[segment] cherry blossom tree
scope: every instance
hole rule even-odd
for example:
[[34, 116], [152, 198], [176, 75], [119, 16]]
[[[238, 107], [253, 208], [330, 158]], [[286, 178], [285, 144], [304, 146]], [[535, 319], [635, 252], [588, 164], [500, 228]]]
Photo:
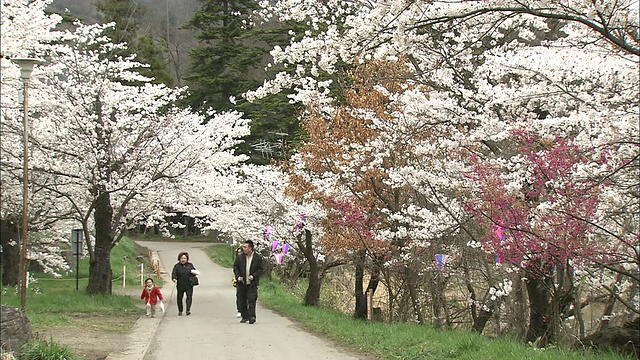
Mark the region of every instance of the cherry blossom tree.
[[[531, 305], [531, 325], [527, 338], [531, 341], [538, 339], [545, 343], [557, 337], [559, 319], [571, 309], [572, 315], [578, 312], [573, 302], [580, 277], [576, 278], [575, 270], [611, 269], [618, 274], [618, 280], [638, 281], [636, 273], [632, 270], [638, 266], [632, 235], [610, 218], [620, 209], [609, 207], [603, 195], [624, 184], [634, 186], [625, 180], [624, 169], [630, 166], [632, 159], [618, 158], [616, 150], [608, 146], [608, 150], [583, 149], [574, 143], [561, 138], [541, 139], [520, 130], [515, 136], [521, 142], [520, 157], [506, 168], [519, 167], [520, 171], [512, 172], [476, 159], [474, 178], [479, 187], [476, 201], [472, 196], [469, 203], [470, 211], [478, 215], [479, 221], [494, 229], [484, 240], [484, 247], [496, 253], [506, 261], [520, 266], [526, 271], [528, 292]], [[621, 302], [631, 312], [637, 312], [633, 304], [635, 294], [616, 291]], [[517, 172], [525, 172], [517, 177]]]
[[36, 137], [38, 152], [34, 151], [34, 170], [49, 175], [44, 186], [52, 195], [67, 198], [76, 211], [74, 216], [86, 226], [92, 216], [95, 229], [95, 247], [89, 247], [90, 261], [90, 275], [89, 292], [105, 292], [111, 289], [109, 253], [123, 235], [123, 231], [142, 213], [194, 202], [196, 179], [243, 160], [231, 150], [248, 131], [247, 124], [238, 113], [217, 114], [205, 125], [202, 117], [186, 110], [172, 108], [171, 104], [179, 92], [158, 85], [130, 86], [124, 85], [116, 80], [145, 80], [128, 69], [136, 64], [129, 60], [108, 58], [112, 44], [100, 41], [99, 27], [80, 27], [72, 36], [78, 40], [64, 52], [60, 51], [54, 59], [54, 71], [47, 78], [57, 104], [48, 104], [53, 113], [38, 123], [41, 136]]
[[[143, 65], [130, 58], [121, 58], [113, 52], [126, 44], [113, 44], [104, 34], [105, 27], [100, 25], [87, 26], [77, 23], [75, 30], [57, 33], [58, 40], [44, 49], [48, 64], [35, 75], [30, 109], [32, 118], [31, 157], [32, 184], [42, 204], [51, 204], [46, 210], [46, 219], [58, 222], [71, 220], [81, 224], [84, 231], [90, 258], [90, 275], [88, 293], [110, 293], [111, 286], [110, 252], [122, 237], [125, 230], [144, 214], [155, 214], [198, 202], [200, 181], [210, 173], [225, 173], [230, 166], [245, 159], [234, 154], [232, 149], [248, 131], [247, 121], [237, 112], [217, 113], [212, 110], [207, 114], [211, 119], [206, 125], [203, 116], [173, 106], [174, 101], [181, 95], [181, 90], [153, 84], [132, 69]], [[6, 130], [14, 136], [20, 135], [11, 122], [17, 119], [6, 116]], [[18, 160], [12, 144], [3, 141], [3, 150]], [[47, 41], [47, 37], [38, 38], [37, 32], [34, 42]], [[17, 171], [17, 167], [8, 165], [8, 171]], [[140, 86], [127, 85], [133, 83], [144, 84]], [[29, 8], [29, 1], [22, 4]]]
[[[391, 315], [395, 297], [390, 284], [397, 278], [406, 285], [397, 291], [408, 293], [415, 318], [422, 324], [425, 320], [418, 294], [418, 274], [424, 266], [424, 260], [433, 255], [439, 239], [455, 231], [456, 223], [440, 203], [446, 203], [454, 213], [457, 206], [445, 195], [439, 198], [433, 191], [421, 189], [419, 183], [412, 183], [407, 179], [425, 159], [416, 151], [417, 147], [427, 143], [433, 134], [430, 117], [416, 117], [410, 103], [422, 94], [418, 86], [406, 84], [410, 71], [401, 61], [373, 61], [365, 65], [356, 66], [351, 72], [352, 88], [347, 90], [345, 97], [347, 105], [338, 107], [330, 114], [311, 109], [302, 127], [309, 133], [309, 139], [299, 150], [299, 170], [292, 175], [292, 193], [299, 199], [313, 199], [323, 204], [329, 213], [325, 227], [332, 233], [323, 240], [329, 250], [335, 253], [350, 253], [356, 268], [356, 314], [361, 317], [366, 315], [366, 298], [362, 281], [366, 262], [371, 264], [371, 280], [367, 288], [375, 292], [379, 280], [385, 282], [389, 296], [388, 301]], [[431, 184], [435, 189], [441, 186], [437, 179]]]
[[244, 165], [235, 169], [233, 176], [227, 178], [226, 182], [209, 202], [211, 204], [210, 208], [204, 211], [210, 220], [210, 228], [219, 231], [233, 243], [241, 243], [247, 240], [253, 240], [259, 250], [271, 250], [271, 243], [265, 235], [265, 228], [268, 224], [273, 228], [270, 232], [273, 238], [290, 239], [292, 230], [295, 223], [295, 216], [291, 215], [296, 207], [292, 200], [284, 195], [283, 191], [287, 180], [283, 173], [269, 166]]
[[[220, 232], [232, 242], [239, 243], [245, 240], [253, 240], [259, 251], [270, 258], [270, 263], [277, 266], [281, 261], [285, 268], [290, 269], [289, 264], [298, 269], [302, 268], [307, 269], [309, 282], [304, 301], [306, 305], [318, 306], [320, 299], [320, 289], [324, 278], [329, 270], [344, 263], [341, 258], [329, 255], [326, 249], [318, 239], [324, 236], [323, 220], [326, 215], [323, 208], [313, 201], [296, 201], [287, 191], [290, 181], [288, 174], [278, 167], [248, 165], [237, 168], [237, 177], [227, 177], [227, 183], [210, 203], [209, 209], [204, 211], [210, 223], [209, 227]], [[282, 250], [283, 245], [290, 248], [285, 254]], [[287, 277], [291, 274], [280, 272]]]
[[[0, 220], [2, 224], [2, 247], [3, 285], [17, 285], [20, 254], [18, 247], [19, 233], [18, 225], [22, 216], [22, 163], [23, 157], [22, 138], [23, 134], [22, 121], [22, 86], [19, 76], [20, 71], [17, 65], [11, 62], [11, 58], [36, 57], [43, 57], [48, 47], [47, 43], [59, 39], [59, 34], [51, 31], [62, 18], [57, 15], [48, 15], [43, 11], [51, 1], [37, 1], [7, 0], [2, 2], [0, 14], [0, 23], [2, 27], [0, 34], [0, 69], [2, 76], [0, 83], [0, 138], [2, 139], [0, 149], [0, 180], [2, 191], [0, 198]], [[66, 267], [64, 260], [59, 256], [59, 250], [49, 244], [50, 238], [37, 237], [31, 240], [32, 247], [27, 254], [29, 258], [42, 260], [41, 264], [46, 271], [55, 272]], [[29, 192], [30, 211], [27, 215], [30, 230], [44, 230], [51, 225], [46, 216], [52, 206], [43, 200], [37, 188], [32, 188]], [[49, 253], [40, 250], [51, 249]]]
[[[432, 194], [435, 199], [457, 199], [463, 204], [477, 187], [488, 190], [478, 179], [466, 176], [474, 171], [472, 163], [478, 156], [489, 166], [498, 166], [509, 180], [509, 190], [527, 183], [529, 175], [523, 170], [522, 159], [527, 153], [516, 145], [519, 141], [514, 131], [527, 128], [539, 140], [568, 139], [581, 151], [588, 151], [591, 161], [573, 170], [573, 177], [599, 179], [608, 185], [592, 196], [597, 214], [581, 213], [582, 218], [572, 220], [575, 240], [586, 226], [598, 234], [593, 241], [615, 250], [616, 266], [602, 259], [601, 265], [610, 271], [622, 271], [632, 284], [638, 280], [627, 271], [637, 265], [637, 226], [627, 219], [637, 219], [637, 199], [631, 195], [637, 187], [637, 180], [638, 130], [638, 3], [634, 1], [603, 2], [529, 1], [352, 1], [348, 2], [291, 0], [263, 4], [262, 17], [305, 22], [311, 30], [293, 37], [289, 46], [272, 49], [274, 63], [296, 71], [281, 73], [258, 89], [245, 95], [249, 100], [291, 87], [297, 92], [290, 97], [307, 105], [310, 114], [329, 118], [341, 115], [335, 90], [325, 76], [335, 73], [340, 63], [354, 64], [380, 60], [400, 60], [413, 70], [405, 80], [405, 96], [407, 106], [399, 110], [398, 125], [406, 118], [417, 118], [429, 124], [434, 136], [427, 142], [417, 141], [412, 150], [419, 152], [422, 162], [411, 167], [393, 166], [403, 176], [392, 176], [415, 186], [423, 194]], [[438, 221], [442, 227], [454, 218], [474, 244], [489, 239], [470, 232], [460, 207], [441, 206], [454, 211]], [[352, 172], [344, 176], [323, 180], [331, 185], [341, 181], [353, 186], [358, 180]], [[618, 166], [598, 167], [599, 159], [613, 159]], [[623, 285], [605, 284], [614, 296]], [[637, 299], [615, 298], [621, 302], [637, 303]], [[530, 336], [547, 336], [537, 331], [530, 331]], [[368, 106], [356, 104], [365, 114]], [[548, 223], [543, 232], [554, 232]], [[563, 156], [575, 154], [558, 152]]]

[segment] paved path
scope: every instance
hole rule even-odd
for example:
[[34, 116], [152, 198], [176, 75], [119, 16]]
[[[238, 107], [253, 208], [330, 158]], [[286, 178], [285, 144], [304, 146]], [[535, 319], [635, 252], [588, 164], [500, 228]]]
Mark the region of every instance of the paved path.
[[[189, 251], [191, 261], [197, 269], [201, 271], [200, 284], [195, 290], [191, 316], [177, 316], [176, 294], [172, 283], [166, 283], [162, 291], [165, 296], [166, 312], [161, 319], [141, 318], [136, 328], [145, 328], [145, 320], [149, 326], [147, 333], [138, 331], [140, 345], [133, 346], [140, 350], [146, 346], [146, 351], [140, 351], [146, 360], [169, 360], [180, 359], [203, 360], [271, 359], [286, 360], [300, 359], [315, 360], [327, 359], [336, 360], [358, 360], [357, 356], [349, 355], [335, 348], [327, 341], [302, 330], [286, 318], [258, 305], [256, 325], [241, 324], [236, 317], [235, 300], [235, 289], [230, 284], [232, 274], [230, 269], [223, 268], [212, 262], [202, 249], [211, 244], [202, 243], [139, 242], [138, 243], [157, 252], [166, 272], [170, 272], [177, 259], [178, 252]], [[153, 336], [152, 330], [158, 327], [151, 343], [144, 343], [143, 338]], [[131, 353], [129, 358], [136, 357]]]

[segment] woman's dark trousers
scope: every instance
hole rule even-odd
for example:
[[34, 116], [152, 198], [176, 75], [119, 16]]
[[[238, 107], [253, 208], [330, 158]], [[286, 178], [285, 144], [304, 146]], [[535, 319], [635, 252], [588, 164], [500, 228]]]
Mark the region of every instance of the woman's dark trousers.
[[177, 298], [178, 311], [181, 313], [183, 312], [183, 299], [185, 292], [186, 294], [186, 312], [190, 312], [191, 307], [192, 303], [193, 291], [193, 287], [190, 287], [186, 289], [182, 289], [178, 288], [177, 291], [178, 291]]

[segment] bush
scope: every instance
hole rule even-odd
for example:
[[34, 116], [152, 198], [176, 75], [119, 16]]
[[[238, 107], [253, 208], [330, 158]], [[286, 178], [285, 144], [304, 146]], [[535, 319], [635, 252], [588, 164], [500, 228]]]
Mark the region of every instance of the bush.
[[56, 343], [52, 339], [49, 341], [36, 339], [25, 345], [20, 359], [29, 360], [79, 360], [82, 358], [67, 346]]

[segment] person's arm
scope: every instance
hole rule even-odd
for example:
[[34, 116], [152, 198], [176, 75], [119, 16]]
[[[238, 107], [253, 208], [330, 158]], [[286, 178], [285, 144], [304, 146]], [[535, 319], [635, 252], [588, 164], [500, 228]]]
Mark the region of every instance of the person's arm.
[[191, 264], [190, 273], [194, 275], [200, 275], [200, 271], [195, 268], [196, 267], [192, 265], [194, 264]]
[[174, 265], [172, 272], [172, 279], [175, 283], [177, 280], [177, 265], [178, 264]]
[[156, 287], [155, 289], [156, 289], [158, 299], [162, 301], [163, 300], [163, 296], [160, 290]]
[[147, 289], [143, 288], [142, 293], [140, 298], [143, 299], [147, 298], [146, 297], [146, 290]]
[[[255, 258], [254, 259], [255, 267], [252, 273], [250, 274], [251, 276], [250, 280], [252, 281], [257, 280], [262, 273], [264, 269], [263, 268], [262, 255], [261, 257], [258, 253], [254, 254]], [[253, 264], [252, 262], [252, 266], [253, 268]]]
[[239, 281], [242, 281], [241, 262], [241, 257], [238, 255], [237, 255], [233, 265], [233, 270], [235, 278]]

